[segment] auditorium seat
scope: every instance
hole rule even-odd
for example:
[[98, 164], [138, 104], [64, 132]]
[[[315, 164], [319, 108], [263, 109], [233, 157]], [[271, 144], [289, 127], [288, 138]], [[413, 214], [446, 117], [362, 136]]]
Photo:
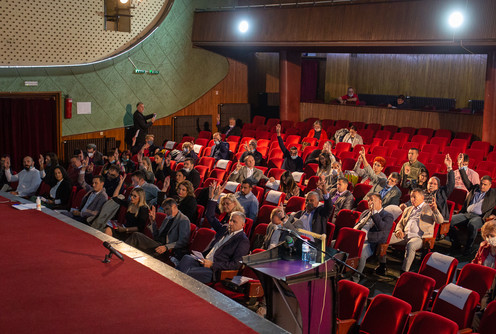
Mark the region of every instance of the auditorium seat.
[[444, 137], [448, 139], [448, 141], [451, 140], [452, 136], [452, 134], [451, 130], [445, 129], [439, 129], [437, 130], [436, 131], [434, 137]]
[[414, 315], [413, 319], [410, 327], [407, 334], [457, 334], [459, 329], [458, 325], [453, 321], [442, 316], [431, 312], [426, 311], [422, 311]]
[[480, 297], [478, 293], [473, 291], [456, 285], [452, 283], [450, 283], [443, 287], [442, 287], [437, 295], [432, 308], [432, 312], [445, 317], [457, 323], [460, 330], [471, 327], [472, 322], [476, 306], [478, 305]]
[[287, 171], [284, 169], [276, 168], [273, 168], [269, 169], [267, 177], [273, 177], [277, 180], [279, 180], [281, 179], [281, 175], [285, 173]]
[[436, 282], [434, 289], [438, 289], [443, 286], [451, 282], [455, 273], [458, 262], [456, 258], [445, 255], [435, 252], [431, 252], [426, 255], [423, 260], [420, 267], [418, 273], [429, 277], [433, 278]]
[[393, 134], [392, 140], [398, 140], [399, 142], [399, 146], [395, 148], [400, 148], [409, 140], [410, 136], [408, 133], [405, 133], [399, 132]]
[[383, 126], [383, 128], [384, 131], [389, 131], [391, 134], [392, 135], [398, 132], [398, 126], [394, 125], [387, 125]]
[[266, 123], [265, 125], [270, 129], [271, 127], [275, 126], [280, 123], [280, 120], [277, 118], [269, 118]]
[[338, 232], [333, 248], [334, 248], [340, 251], [348, 253], [348, 256], [346, 262], [348, 265], [356, 269], [362, 252], [364, 241], [365, 243], [366, 232], [361, 230], [354, 229], [349, 227], [342, 227]]
[[453, 161], [457, 158], [460, 153], [465, 153], [465, 149], [462, 147], [454, 147], [448, 146], [444, 148], [443, 153], [444, 155], [449, 154]]
[[371, 153], [372, 154], [376, 156], [387, 157], [388, 153], [388, 148], [383, 146], [374, 146], [376, 147], [372, 148]]
[[379, 130], [375, 133], [374, 138], [378, 138], [383, 139], [383, 141], [390, 139], [392, 134], [391, 133], [390, 131], [384, 130]]
[[429, 175], [433, 175], [433, 174], [438, 172], [442, 169], [442, 165], [441, 165], [437, 163], [426, 163], [424, 164], [427, 169], [429, 173]]
[[207, 170], [210, 171], [214, 168], [215, 163], [215, 159], [214, 157], [210, 157], [204, 156], [200, 158], [198, 163], [197, 166], [205, 166], [209, 169]]
[[370, 190], [371, 188], [372, 190], [372, 185], [368, 184], [358, 183], [354, 188], [353, 193], [354, 198], [355, 196], [355, 202], [360, 202]]
[[252, 120], [252, 124], [255, 125], [264, 125], [266, 118], [265, 116], [255, 115]]
[[489, 142], [481, 141], [473, 141], [470, 147], [472, 149], [479, 149], [483, 151], [484, 152], [484, 156], [487, 156], [489, 153], [491, 145]]
[[465, 151], [469, 145], [469, 141], [465, 139], [462, 139], [456, 138], [452, 140], [449, 146], [452, 147], [459, 147], [463, 148], [463, 151]]
[[440, 153], [440, 149], [439, 144], [431, 143], [423, 145], [423, 146], [421, 150], [422, 153], [425, 153], [438, 154]]
[[212, 137], [212, 133], [209, 131], [200, 131], [197, 138], [200, 138], [210, 140]]
[[279, 148], [275, 148], [271, 150], [270, 150], [268, 154], [268, 161], [269, 161], [276, 158], [279, 159], [283, 159], [284, 157], [284, 155], [281, 149]]
[[296, 196], [292, 196], [288, 201], [285, 209], [287, 214], [294, 212], [297, 212], [305, 209], [305, 198], [303, 197]]
[[339, 129], [346, 128], [348, 128], [350, 124], [350, 121], [348, 120], [338, 120], [335, 122], [335, 126]]
[[355, 207], [355, 211], [360, 212], [362, 212], [368, 209], [368, 201], [362, 199], [358, 204], [356, 208]]
[[218, 185], [223, 183], [223, 181], [222, 179], [214, 178], [207, 178], [204, 182], [202, 186], [204, 188], [205, 188], [209, 187], [212, 183], [216, 182]]
[[308, 182], [303, 192], [306, 194], [311, 191], [315, 190], [319, 181], [319, 177], [315, 175], [312, 175], [308, 180]]
[[256, 136], [256, 130], [252, 129], [245, 129], [247, 130], [242, 130], [242, 135], [241, 144], [244, 144], [243, 138], [255, 138]]
[[194, 167], [199, 173], [202, 180], [206, 179], [207, 175], [209, 172], [209, 168], [208, 166], [198, 165], [194, 166]]
[[417, 135], [422, 135], [426, 136], [430, 139], [434, 134], [434, 129], [430, 128], [419, 128], [417, 132]]
[[432, 137], [429, 143], [432, 144], [437, 144], [439, 147], [439, 152], [445, 151], [444, 150], [445, 148], [449, 142], [449, 139], [445, 137]]
[[286, 194], [282, 192], [273, 190], [269, 190], [265, 195], [264, 200], [261, 205], [274, 205], [278, 206], [283, 204], [286, 196]]
[[388, 154], [385, 156], [389, 156], [392, 151], [401, 147], [401, 144], [399, 140], [389, 139], [384, 141], [382, 146], [388, 148]]
[[225, 180], [226, 176], [227, 178], [226, 170], [215, 168], [210, 172], [210, 173], [208, 177], [209, 178], [224, 180]]
[[369, 123], [368, 125], [367, 123], [366, 129], [370, 129], [374, 131], [374, 135], [377, 131], [381, 130], [382, 126], [381, 124], [375, 123]]
[[266, 233], [268, 225], [267, 223], [259, 223], [254, 226], [252, 236], [251, 234], [250, 243], [250, 248], [252, 251], [255, 247], [255, 243], [259, 243], [260, 246], [262, 242]]
[[353, 228], [357, 222], [358, 219], [360, 215], [360, 212], [346, 209], [343, 209], [338, 212], [336, 219], [334, 223], [336, 227], [336, 232], [338, 236], [339, 234], [341, 229], [346, 227], [351, 228]]
[[457, 280], [456, 285], [475, 291], [479, 294], [480, 299], [482, 299], [486, 293], [486, 292], [490, 290], [496, 275], [496, 269], [481, 265], [472, 263], [468, 263], [462, 268]]
[[368, 129], [368, 128], [366, 129], [362, 129], [358, 131], [357, 131], [362, 138], [365, 145], [369, 145], [372, 142], [375, 132], [373, 129]]
[[300, 144], [301, 140], [301, 136], [297, 135], [288, 135], [285, 141], [286, 145], [291, 144], [291, 145]]
[[402, 146], [402, 150], [403, 149], [407, 151], [411, 149], [412, 148], [416, 148], [420, 151], [421, 144], [417, 142], [407, 142]]
[[318, 138], [308, 137], [304, 137], [301, 141], [302, 143], [306, 143], [305, 142], [312, 146], [316, 146], [318, 140], [316, 139]]
[[469, 168], [474, 169], [478, 164], [480, 162], [484, 160], [485, 154], [483, 150], [481, 149], [468, 148], [470, 149], [466, 149], [464, 153], [468, 155], [469, 157]]
[[279, 158], [273, 157], [275, 158], [268, 158], [268, 165], [269, 169], [272, 168], [282, 168], [282, 167], [284, 160], [283, 158]]
[[365, 129], [366, 125], [366, 124], [367, 123], [363, 122], [356, 121], [352, 122], [352, 126], [353, 124], [357, 130], [358, 131], [364, 129]]
[[408, 139], [407, 141], [412, 138], [415, 134], [417, 130], [416, 128], [410, 127], [402, 127], [401, 129], [400, 127], [399, 133], [405, 133], [409, 135]]
[[275, 205], [269, 205], [265, 204], [261, 206], [257, 217], [257, 225], [260, 224], [268, 224], [271, 222], [270, 217], [270, 216], [272, 212], [277, 206]]
[[393, 296], [409, 303], [412, 308], [412, 312], [415, 312], [427, 309], [436, 282], [433, 278], [412, 272], [404, 272], [399, 278], [392, 293]]
[[[492, 177], [494, 176], [496, 168], [496, 162], [490, 161], [480, 161], [476, 168], [477, 172], [479, 170], [485, 170], [490, 172]], [[480, 175], [481, 178], [484, 175]]]
[[211, 139], [204, 138], [200, 138], [200, 137], [196, 139], [195, 140], [195, 144], [203, 146], [207, 146], [210, 140]]
[[86, 191], [85, 189], [81, 189], [77, 191], [76, 195], [73, 200], [71, 206], [73, 208], [80, 208], [83, 197], [86, 195]]
[[350, 151], [351, 149], [351, 145], [350, 143], [338, 142], [335, 147], [332, 152], [333, 152], [334, 155], [337, 156], [341, 153], [340, 152], [346, 151]]
[[245, 144], [248, 145], [251, 140], [256, 139], [254, 138], [255, 132], [253, 132], [253, 136], [244, 136], [240, 139], [239, 144], [240, 146], [244, 146]]
[[326, 234], [327, 242], [326, 247], [331, 247], [331, 243], [333, 239], [334, 235], [335, 227], [334, 223], [328, 222], [326, 224]]
[[383, 294], [379, 294], [373, 298], [373, 299], [367, 310], [360, 326], [360, 333], [375, 334], [401, 334], [405, 328], [411, 308], [409, 304], [395, 297]]
[[369, 289], [362, 285], [346, 280], [340, 280], [338, 283], [337, 300], [338, 298], [337, 307], [337, 328], [336, 333], [349, 333], [351, 328], [355, 327], [359, 319], [365, 305], [369, 293]]
[[257, 186], [253, 186], [252, 191], [252, 192], [255, 196], [257, 199], [259, 203], [259, 206], [262, 202], [262, 201], [264, 193], [264, 189], [261, 187]]
[[464, 132], [457, 132], [454, 138], [457, 139], [462, 139], [467, 141], [467, 143], [470, 143], [471, 140], [473, 135], [472, 133]]
[[453, 201], [455, 204], [455, 213], [456, 213], [461, 210], [462, 207], [467, 196], [467, 191], [464, 189], [454, 188], [453, 191], [448, 198], [448, 200]]
[[397, 159], [401, 164], [404, 162], [408, 161], [408, 150], [406, 149], [393, 149], [390, 153], [388, 158], [389, 160], [389, 157], [393, 157]]
[[478, 333], [483, 334], [493, 334], [494, 332], [494, 326], [496, 322], [496, 300], [491, 302], [487, 305], [487, 306], [481, 319], [478, 331]]

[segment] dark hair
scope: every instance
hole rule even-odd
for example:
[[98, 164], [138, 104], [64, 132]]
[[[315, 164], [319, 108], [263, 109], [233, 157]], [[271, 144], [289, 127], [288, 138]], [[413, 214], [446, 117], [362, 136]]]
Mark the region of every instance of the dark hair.
[[57, 155], [53, 152], [49, 152], [44, 156], [49, 156], [51, 161], [51, 166], [57, 166], [59, 164]]
[[352, 125], [348, 128], [351, 130], [357, 131], [357, 129], [355, 125]]
[[70, 179], [65, 168], [59, 165], [57, 165], [53, 170], [59, 169], [63, 177], [63, 179], [71, 181], [70, 180]]
[[421, 196], [425, 196], [424, 193], [423, 189], [419, 188], [414, 188], [410, 193], [410, 194], [415, 193], [413, 192], [423, 195]]
[[177, 202], [172, 198], [169, 198], [165, 199], [162, 203], [162, 207], [171, 206], [176, 206], [177, 208]]
[[127, 155], [128, 157], [132, 157], [132, 154], [130, 150], [123, 150], [125, 151], [121, 152], [121, 159], [123, 155]]
[[184, 177], [187, 177], [189, 173], [183, 168], [183, 169], [178, 170], [177, 169], [176, 174], [179, 173], [183, 174]]
[[142, 104], [144, 104], [142, 102], [138, 102], [136, 105], [136, 107], [137, 107]]
[[374, 197], [378, 198], [381, 202], [382, 204], [382, 199], [380, 194], [376, 192], [373, 192], [375, 193], [370, 193], [372, 194], [368, 195], [369, 199], [370, 197]]
[[319, 168], [323, 168], [323, 165], [320, 160], [320, 157], [323, 156], [324, 158], [328, 163], [328, 165], [326, 166], [330, 167], [332, 163], [331, 161], [330, 154], [326, 152], [319, 154], [318, 166]]
[[154, 153], [154, 155], [160, 157], [160, 158], [164, 158], [164, 153], [163, 153], [159, 151], [159, 152]]
[[105, 181], [105, 178], [101, 175], [94, 175], [92, 179], [95, 180], [93, 179], [97, 179], [102, 183], [106, 182]]
[[144, 181], [145, 177], [145, 173], [143, 171], [139, 170], [137, 171], [136, 171], [132, 173], [132, 177], [135, 177], [139, 179], [143, 179]]
[[481, 179], [481, 181], [486, 180], [492, 183], [492, 178], [488, 175], [484, 175]]
[[78, 148], [76, 148], [75, 150], [74, 148], [73, 155], [76, 156], [80, 156], [78, 155], [82, 154], [82, 150]]
[[400, 174], [396, 172], [392, 172], [390, 175], [390, 176], [399, 181], [400, 179]]
[[402, 95], [400, 95], [396, 98], [399, 99], [405, 100], [405, 96], [401, 94]]
[[117, 165], [113, 164], [111, 164], [108, 169], [108, 171], [109, 171], [113, 170], [118, 172], [119, 173], [120, 173], [120, 169]]
[[254, 184], [251, 179], [247, 178], [245, 179], [240, 183], [243, 184], [247, 184], [251, 187], [253, 187]]
[[[281, 176], [280, 183], [282, 193], [283, 192], [287, 194], [292, 192], [296, 186], [297, 187], [298, 187], [295, 181], [291, 172], [289, 171], [285, 171]], [[286, 180], [290, 180], [289, 183], [290, 184], [286, 184]], [[284, 183], [283, 180], [283, 176], [284, 178]]]
[[338, 181], [342, 181], [346, 183], [347, 184], [349, 184], [349, 180], [345, 177], [340, 177], [339, 176]]
[[419, 153], [419, 149], [414, 147], [412, 147], [408, 150], [413, 150], [417, 152], [418, 153]]
[[467, 154], [463, 154], [463, 162], [469, 162], [469, 155]]
[[190, 157], [187, 158], [186, 159], [185, 157], [184, 162], [188, 161], [194, 165], [194, 159]]

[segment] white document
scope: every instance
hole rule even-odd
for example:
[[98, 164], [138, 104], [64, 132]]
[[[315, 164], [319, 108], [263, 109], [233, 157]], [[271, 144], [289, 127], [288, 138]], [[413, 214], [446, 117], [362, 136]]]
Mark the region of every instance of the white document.
[[91, 114], [91, 102], [77, 102], [77, 114]]
[[458, 286], [452, 283], [450, 283], [444, 288], [439, 296], [439, 298], [456, 307], [463, 310], [466, 302], [469, 296], [472, 292], [471, 290]]
[[27, 204], [15, 204], [11, 206], [15, 208], [21, 210], [36, 209], [36, 203], [29, 203]]
[[252, 278], [243, 276], [234, 276], [231, 281], [233, 283], [239, 286], [240, 286], [252, 280]]

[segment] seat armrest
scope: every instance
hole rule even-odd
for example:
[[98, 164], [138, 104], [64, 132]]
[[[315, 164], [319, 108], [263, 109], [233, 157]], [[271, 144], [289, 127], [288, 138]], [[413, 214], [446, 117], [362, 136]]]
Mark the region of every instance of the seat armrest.
[[347, 334], [349, 333], [351, 328], [355, 326], [357, 322], [355, 319], [342, 319], [344, 320], [337, 319], [336, 324], [337, 322], [337, 327], [336, 334]]
[[231, 279], [238, 275], [238, 270], [222, 270], [220, 274], [220, 281], [226, 280], [227, 279]]

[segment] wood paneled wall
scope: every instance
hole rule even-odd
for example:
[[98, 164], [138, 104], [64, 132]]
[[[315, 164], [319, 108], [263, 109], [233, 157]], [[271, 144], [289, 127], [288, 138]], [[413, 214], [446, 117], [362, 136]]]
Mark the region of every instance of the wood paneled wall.
[[[157, 120], [154, 125], [171, 125], [171, 119], [176, 116], [201, 115], [212, 115], [212, 124], [215, 124], [218, 105], [222, 103], [247, 103], [248, 99], [247, 94], [248, 90], [247, 83], [247, 67], [245, 63], [228, 58], [229, 64], [229, 72], [225, 78], [200, 98], [185, 108], [178, 111], [166, 117]], [[74, 139], [85, 139], [107, 137], [115, 137], [120, 143], [120, 150], [124, 149], [124, 128], [119, 128], [102, 131], [61, 137], [62, 141]], [[214, 125], [213, 130], [216, 130]]]
[[391, 109], [375, 107], [362, 107], [343, 105], [336, 105], [309, 103], [300, 103], [300, 119], [303, 120], [307, 118], [314, 117], [325, 119], [357, 121], [369, 123], [378, 123], [384, 125], [395, 125], [401, 127], [428, 128], [439, 129], [448, 129], [454, 132], [466, 132], [473, 133], [477, 138], [481, 138], [482, 134], [482, 115], [472, 115], [452, 113], [445, 113], [421, 111]]

